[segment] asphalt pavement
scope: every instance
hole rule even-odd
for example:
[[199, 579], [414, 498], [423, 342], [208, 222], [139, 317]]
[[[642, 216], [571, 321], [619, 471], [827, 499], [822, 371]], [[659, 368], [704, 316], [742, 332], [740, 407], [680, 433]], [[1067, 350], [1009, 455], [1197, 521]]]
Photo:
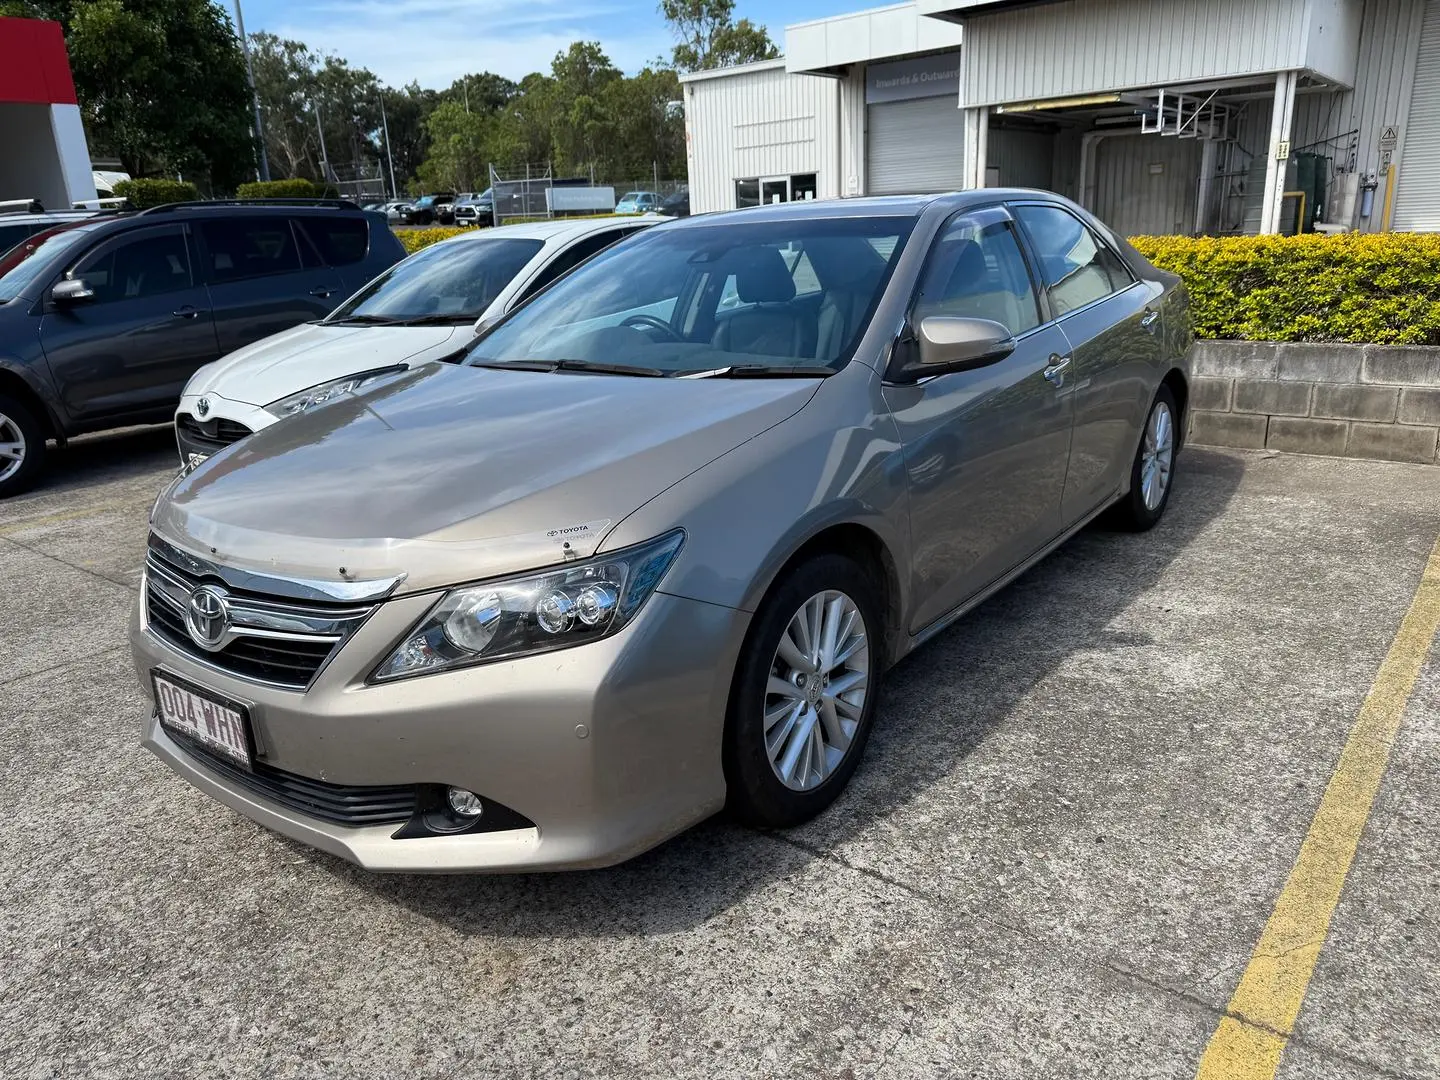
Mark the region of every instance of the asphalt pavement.
[[[176, 464], [169, 432], [151, 429], [79, 440], [59, 456], [51, 484], [0, 506], [0, 1068], [5, 1077], [1025, 1077], [1194, 1077], [1297, 866], [1325, 792], [1440, 535], [1440, 468], [1188, 449], [1162, 526], [1140, 537], [1092, 528], [891, 672], [865, 764], [837, 806], [792, 833], [755, 833], [716, 818], [620, 868], [559, 876], [378, 877], [269, 833], [192, 790], [138, 747], [143, 702], [124, 642], [153, 496]], [[1440, 662], [1433, 650], [1421, 666], [1361, 836], [1276, 1074], [1286, 1080], [1440, 1079]]]

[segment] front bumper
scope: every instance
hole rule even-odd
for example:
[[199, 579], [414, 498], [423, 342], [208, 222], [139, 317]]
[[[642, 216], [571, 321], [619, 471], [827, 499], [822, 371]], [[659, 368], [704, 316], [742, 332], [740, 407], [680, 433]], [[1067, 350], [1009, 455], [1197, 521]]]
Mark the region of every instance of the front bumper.
[[536, 827], [438, 837], [395, 838], [396, 825], [348, 827], [305, 815], [235, 783], [168, 735], [151, 710], [143, 720], [143, 744], [195, 787], [268, 828], [377, 871], [454, 872], [569, 869], [610, 865], [639, 853], [720, 809], [726, 797], [720, 748], [731, 677], [750, 616], [728, 608], [656, 593], [633, 623], [612, 638], [557, 652], [370, 687], [364, 678], [436, 599], [432, 593], [382, 603], [303, 693], [262, 686], [213, 669], [170, 646], [147, 630], [143, 587], [130, 632], [135, 666], [148, 699], [151, 670], [167, 671], [249, 707], [260, 761], [291, 774], [343, 785], [449, 784], [476, 792], [528, 818]]
[[189, 463], [193, 455], [207, 457], [224, 449], [225, 445], [193, 438], [178, 422], [182, 414], [198, 418], [197, 407], [200, 397], [208, 399], [209, 408], [204, 419], [206, 423], [229, 421], [247, 428], [250, 434], [277, 422], [275, 417], [263, 408], [249, 403], [233, 401], [212, 392], [201, 394], [188, 394], [183, 396], [176, 410], [175, 425], [177, 448], [182, 465]]

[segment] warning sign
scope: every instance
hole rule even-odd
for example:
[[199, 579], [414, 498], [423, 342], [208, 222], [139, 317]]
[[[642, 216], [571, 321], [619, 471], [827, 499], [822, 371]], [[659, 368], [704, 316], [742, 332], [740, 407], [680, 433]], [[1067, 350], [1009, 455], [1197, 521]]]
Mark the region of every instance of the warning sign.
[[1393, 125], [1387, 125], [1383, 129], [1379, 139], [1379, 147], [1382, 151], [1388, 149], [1393, 150], [1397, 143], [1398, 139], [1398, 128]]

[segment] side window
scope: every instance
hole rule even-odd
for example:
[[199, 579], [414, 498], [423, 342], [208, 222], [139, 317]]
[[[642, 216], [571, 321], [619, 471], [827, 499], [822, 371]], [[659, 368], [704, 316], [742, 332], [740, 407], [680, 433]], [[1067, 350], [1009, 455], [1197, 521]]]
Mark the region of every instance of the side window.
[[299, 271], [301, 267], [299, 251], [289, 220], [283, 217], [248, 217], [200, 221], [199, 227], [208, 251], [210, 281], [223, 282]]
[[337, 214], [333, 216], [315, 215], [295, 219], [295, 224], [315, 246], [326, 264], [332, 267], [349, 265], [362, 261], [368, 252], [369, 242], [369, 227], [365, 220]]
[[1033, 243], [1054, 312], [1059, 316], [1126, 288], [1134, 281], [1123, 261], [1077, 218], [1058, 206], [1023, 205], [1014, 209]]
[[916, 321], [931, 316], [982, 318], [999, 322], [1017, 335], [1036, 327], [1040, 321], [1037, 299], [1013, 226], [1009, 221], [983, 213], [958, 216], [946, 228], [933, 247], [915, 299], [912, 316]]
[[27, 221], [17, 224], [0, 224], [0, 254], [4, 253], [28, 237], [36, 230]]
[[580, 240], [554, 258], [525, 289], [521, 299], [525, 299], [539, 291], [580, 263], [608, 247], [619, 239], [621, 234], [607, 231]]
[[93, 304], [143, 298], [184, 290], [191, 286], [191, 275], [184, 234], [178, 227], [163, 230], [149, 231], [101, 247], [81, 260], [72, 272], [72, 276], [84, 280], [94, 293]]

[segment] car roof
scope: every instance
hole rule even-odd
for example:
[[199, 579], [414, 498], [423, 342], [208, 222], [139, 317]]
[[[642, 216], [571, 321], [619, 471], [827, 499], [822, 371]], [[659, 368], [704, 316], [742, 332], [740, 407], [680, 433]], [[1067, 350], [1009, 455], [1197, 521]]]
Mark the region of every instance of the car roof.
[[545, 241], [562, 241], [581, 237], [616, 227], [635, 227], [656, 224], [669, 219], [659, 218], [621, 216], [599, 218], [565, 219], [501, 226], [474, 231], [468, 231], [445, 242], [462, 242], [493, 238], [531, 239]]
[[1023, 199], [1046, 201], [1067, 204], [1067, 200], [1055, 193], [1036, 189], [1004, 188], [987, 188], [956, 192], [809, 200], [765, 205], [701, 215], [686, 220], [699, 225], [722, 225], [761, 220], [776, 221], [866, 217], [917, 217], [932, 204], [943, 203], [957, 210], [972, 206], [988, 205], [1000, 201]]

